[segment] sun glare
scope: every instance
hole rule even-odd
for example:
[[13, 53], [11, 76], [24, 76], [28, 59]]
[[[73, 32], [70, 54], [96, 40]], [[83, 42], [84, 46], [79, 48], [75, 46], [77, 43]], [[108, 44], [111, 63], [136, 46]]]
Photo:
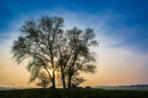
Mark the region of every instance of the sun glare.
[[53, 73], [49, 68], [48, 70], [51, 75], [53, 74]]

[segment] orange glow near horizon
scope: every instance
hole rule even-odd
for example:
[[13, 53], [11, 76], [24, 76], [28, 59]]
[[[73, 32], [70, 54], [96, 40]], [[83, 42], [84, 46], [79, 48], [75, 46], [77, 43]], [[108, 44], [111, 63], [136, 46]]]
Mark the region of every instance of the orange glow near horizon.
[[[95, 51], [99, 56], [96, 57], [97, 63], [96, 61], [97, 68], [97, 72], [93, 74], [87, 73], [88, 74], [82, 73], [82, 75], [88, 80], [80, 85], [83, 86], [95, 86], [102, 85], [106, 86], [121, 85], [142, 84], [147, 84], [148, 82], [147, 76], [147, 70], [145, 70], [145, 66], [147, 63], [148, 56], [146, 55], [138, 55], [131, 50], [127, 49], [126, 47], [120, 48], [114, 48], [114, 49], [106, 47], [101, 46], [98, 48], [96, 48], [92, 51]], [[10, 48], [9, 43], [8, 46], [7, 46], [3, 48], [4, 49], [0, 48], [0, 54], [2, 55], [0, 58], [0, 87], [36, 87], [35, 84], [35, 83], [28, 84], [28, 82], [30, 74], [27, 70], [24, 62], [24, 64], [17, 65], [13, 59], [12, 61], [12, 55], [10, 51]], [[1, 46], [7, 45], [8, 44], [3, 44], [5, 45], [0, 45]]]

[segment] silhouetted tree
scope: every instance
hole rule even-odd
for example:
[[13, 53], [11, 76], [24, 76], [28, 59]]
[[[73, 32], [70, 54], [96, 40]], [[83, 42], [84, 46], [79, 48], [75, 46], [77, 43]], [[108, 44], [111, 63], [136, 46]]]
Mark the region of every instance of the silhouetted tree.
[[[68, 81], [67, 85], [68, 83], [68, 88], [71, 88], [72, 84], [71, 86], [72, 81], [76, 81], [74, 80], [79, 78], [78, 77], [81, 71], [82, 72], [95, 72], [96, 67], [95, 63], [95, 59], [92, 55], [92, 54], [89, 49], [89, 47], [94, 46], [98, 45], [97, 44], [97, 41], [93, 38], [95, 38], [95, 35], [92, 29], [89, 28], [84, 31], [82, 30], [80, 30], [75, 27], [76, 28], [70, 29], [72, 30], [67, 31], [68, 47], [70, 48], [66, 48], [70, 51], [68, 63], [66, 67], [67, 67], [66, 69], [68, 78], [67, 83]], [[74, 77], [76, 78], [73, 78]]]
[[66, 86], [71, 89], [72, 85], [78, 85], [83, 82], [84, 82], [84, 79], [79, 77], [80, 72], [95, 72], [96, 65], [95, 64], [95, 59], [89, 49], [90, 47], [95, 46], [97, 45], [97, 41], [94, 39], [95, 35], [92, 29], [89, 28], [84, 31], [76, 28], [76, 27], [70, 30], [65, 31], [62, 29], [63, 25], [63, 19], [60, 17], [52, 17], [44, 16], [46, 17], [42, 17], [39, 21], [35, 21], [32, 19], [25, 22], [21, 29], [22, 35], [17, 38], [19, 39], [15, 41], [12, 48], [13, 56], [16, 60], [18, 64], [25, 60], [25, 59], [29, 60], [29, 62], [27, 66], [28, 71], [32, 72], [31, 73], [31, 79], [29, 79], [33, 81], [37, 78], [39, 78], [39, 74], [44, 71], [48, 76], [53, 88], [55, 88], [56, 79], [55, 74], [56, 71], [61, 73], [61, 78], [63, 86], [63, 88], [66, 88]]
[[62, 35], [63, 32], [61, 28], [63, 25], [63, 19], [59, 17], [55, 17], [51, 18], [47, 16], [43, 17], [38, 21], [36, 23], [33, 19], [26, 21], [24, 25], [22, 26], [21, 31], [24, 34], [20, 36], [19, 36], [17, 41], [14, 42], [12, 49], [12, 51], [17, 62], [19, 63], [23, 61], [25, 59], [31, 57], [31, 61], [30, 62], [34, 63], [38, 62], [42, 63], [38, 66], [34, 66], [36, 67], [37, 68], [34, 68], [39, 70], [43, 68], [46, 70], [49, 75], [50, 79], [52, 83], [52, 87], [55, 88], [55, 73], [57, 65], [56, 62], [57, 62], [55, 58], [57, 57], [57, 46], [56, 44], [58, 40]]

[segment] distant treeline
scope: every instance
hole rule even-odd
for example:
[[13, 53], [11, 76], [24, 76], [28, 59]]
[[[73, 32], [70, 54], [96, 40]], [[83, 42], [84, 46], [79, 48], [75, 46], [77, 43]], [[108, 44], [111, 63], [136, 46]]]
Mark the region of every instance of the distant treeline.
[[[148, 84], [143, 84], [141, 85], [140, 83], [139, 85], [135, 85], [123, 86], [126, 87], [148, 87]], [[120, 87], [122, 87], [121, 85]]]

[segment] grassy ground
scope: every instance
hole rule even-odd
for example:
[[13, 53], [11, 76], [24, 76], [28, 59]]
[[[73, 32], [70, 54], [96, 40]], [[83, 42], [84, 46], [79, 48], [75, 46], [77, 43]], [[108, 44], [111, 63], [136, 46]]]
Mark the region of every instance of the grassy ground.
[[1, 91], [0, 92], [0, 98], [148, 98], [148, 91], [140, 91], [124, 90], [106, 90], [100, 89], [86, 88], [88, 89], [84, 88], [76, 88], [74, 89], [31, 89], [17, 90]]

